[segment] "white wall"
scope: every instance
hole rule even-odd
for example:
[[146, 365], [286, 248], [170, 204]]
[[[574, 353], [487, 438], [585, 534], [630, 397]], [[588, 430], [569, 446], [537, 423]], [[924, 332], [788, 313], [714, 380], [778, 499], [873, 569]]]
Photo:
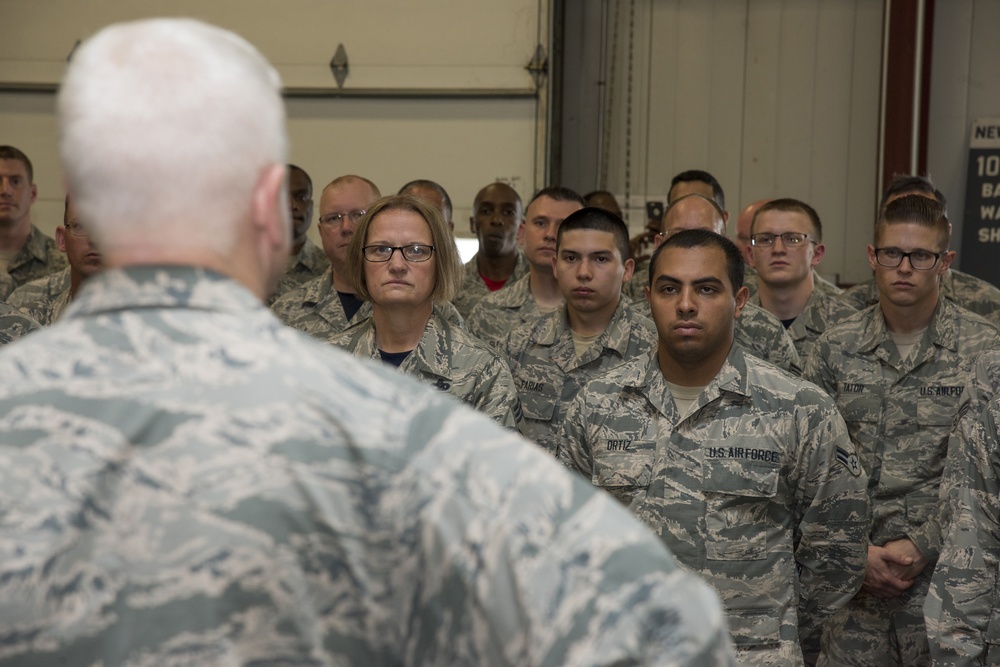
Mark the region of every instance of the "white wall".
[[[456, 233], [467, 235], [472, 199], [479, 188], [499, 178], [510, 182], [526, 198], [545, 180], [546, 87], [536, 96], [534, 81], [525, 69], [538, 43], [548, 45], [548, 2], [544, 0], [438, 0], [421, 4], [399, 0], [289, 0], [274, 2], [267, 0], [104, 0], [98, 3], [75, 0], [0, 0], [4, 38], [0, 42], [0, 143], [18, 146], [34, 160], [40, 196], [33, 218], [48, 231], [61, 220], [63, 196], [57, 162], [53, 94], [73, 45], [109, 22], [156, 15], [194, 16], [236, 31], [253, 43], [274, 63], [291, 95], [286, 98], [292, 143], [291, 160], [308, 170], [318, 190], [338, 174], [357, 173], [373, 179], [387, 195], [414, 178], [436, 179], [449, 191], [455, 206]], [[340, 42], [347, 50], [350, 66], [345, 91], [369, 91], [368, 97], [322, 96], [337, 90], [328, 64]]]
[[[610, 130], [612, 134], [608, 190], [632, 195], [630, 225], [636, 230], [643, 222], [643, 200], [665, 194], [672, 175], [689, 168], [707, 169], [723, 183], [733, 223], [741, 207], [757, 199], [784, 196], [799, 198], [816, 207], [823, 221], [827, 255], [820, 268], [823, 275], [844, 282], [858, 282], [870, 275], [864, 249], [870, 235], [876, 201], [879, 90], [882, 31], [882, 0], [636, 0], [635, 30], [630, 30], [630, 3], [618, 2], [618, 52]], [[632, 52], [633, 93], [630, 104], [627, 89], [630, 48]]]

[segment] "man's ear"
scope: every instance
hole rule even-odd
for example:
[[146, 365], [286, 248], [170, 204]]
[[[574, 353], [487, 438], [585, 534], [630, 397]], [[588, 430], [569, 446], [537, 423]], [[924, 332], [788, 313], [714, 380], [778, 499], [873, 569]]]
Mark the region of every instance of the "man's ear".
[[291, 239], [291, 225], [288, 202], [288, 193], [286, 185], [286, 166], [282, 164], [273, 164], [263, 170], [254, 188], [251, 201], [253, 225], [271, 247], [283, 247], [287, 253]]
[[735, 293], [735, 301], [736, 305], [734, 317], [739, 317], [742, 310], [748, 301], [750, 295], [748, 287], [743, 286]]
[[66, 241], [65, 236], [66, 232], [63, 225], [60, 225], [55, 228], [55, 241], [58, 248], [61, 252], [66, 253]]

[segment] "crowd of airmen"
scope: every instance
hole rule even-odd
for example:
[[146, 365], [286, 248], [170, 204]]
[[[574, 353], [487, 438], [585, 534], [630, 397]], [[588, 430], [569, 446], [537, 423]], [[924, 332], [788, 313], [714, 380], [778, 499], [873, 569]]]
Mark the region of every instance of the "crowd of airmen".
[[[292, 225], [291, 248], [276, 288], [261, 296], [284, 324], [363, 359], [379, 360], [467, 404], [536, 444], [541, 451], [617, 499], [657, 535], [678, 562], [710, 583], [720, 600], [739, 665], [947, 665], [1000, 663], [1000, 623], [991, 618], [1000, 604], [1000, 401], [1000, 289], [955, 269], [945, 197], [926, 176], [899, 176], [888, 185], [873, 217], [869, 281], [843, 291], [816, 273], [825, 251], [820, 215], [808, 203], [788, 197], [753, 202], [739, 214], [733, 242], [725, 235], [729, 214], [719, 181], [700, 169], [681, 172], [670, 183], [665, 213], [632, 239], [612, 194], [545, 186], [526, 202], [507, 183], [489, 183], [474, 195], [470, 228], [479, 240], [479, 252], [463, 266], [455, 246], [452, 202], [443, 187], [427, 179], [414, 180], [387, 197], [373, 181], [353, 174], [334, 178], [319, 192], [319, 248], [308, 237], [314, 214], [313, 182], [303, 169], [288, 164], [285, 195]], [[102, 243], [92, 243], [87, 231], [101, 223], [80, 217], [70, 195], [53, 241], [30, 222], [36, 192], [30, 159], [13, 146], [0, 146], [0, 246], [3, 343], [54, 324], [102, 268]], [[477, 424], [463, 435], [472, 451], [480, 445]], [[499, 453], [483, 444], [485, 458]]]

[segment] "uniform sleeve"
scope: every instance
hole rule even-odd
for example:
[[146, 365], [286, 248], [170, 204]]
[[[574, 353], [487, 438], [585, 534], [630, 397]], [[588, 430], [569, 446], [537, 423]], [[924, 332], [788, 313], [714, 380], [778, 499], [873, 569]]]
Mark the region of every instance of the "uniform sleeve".
[[909, 531], [907, 535], [932, 565], [938, 560], [941, 545], [955, 507], [955, 494], [965, 478], [967, 435], [974, 423], [980, 418], [1000, 384], [1000, 350], [987, 350], [978, 358], [966, 387], [953, 431], [950, 435], [939, 492], [938, 512], [921, 525]]
[[518, 394], [514, 386], [514, 381], [506, 362], [496, 354], [483, 368], [479, 378], [475, 392], [476, 399], [474, 405], [477, 409], [494, 419], [498, 423], [508, 428], [516, 430], [522, 418], [522, 413]]
[[870, 510], [867, 488], [868, 482], [847, 432], [847, 427], [832, 401], [813, 389], [797, 398], [800, 443], [797, 475], [799, 504], [795, 554], [801, 588], [799, 616], [801, 637], [805, 640], [818, 630], [819, 626], [852, 598], [861, 587], [866, 569]]
[[772, 355], [770, 361], [785, 370], [797, 376], [802, 375], [802, 361], [793, 341], [786, 331], [782, 329], [779, 336], [775, 339]]
[[996, 664], [1000, 655], [987, 655], [988, 645], [1000, 643], [1000, 624], [990, 621], [998, 604], [998, 564], [1000, 560], [1000, 494], [997, 419], [997, 403], [995, 398], [978, 419], [968, 413], [960, 422], [957, 431], [950, 444], [949, 456], [955, 458], [949, 474], [954, 478], [950, 488], [952, 516], [932, 579], [924, 610], [930, 649], [936, 665], [973, 665]]
[[568, 467], [582, 474], [588, 481], [592, 479], [593, 469], [593, 462], [592, 453], [587, 433], [587, 427], [586, 416], [588, 412], [586, 405], [585, 391], [581, 391], [576, 396], [567, 410], [561, 429], [556, 455], [557, 459]]
[[828, 362], [832, 351], [827, 340], [827, 335], [823, 334], [817, 341], [804, 361], [802, 375], [804, 379], [817, 385], [826, 392], [829, 396], [834, 397], [836, 393], [836, 381], [833, 375], [832, 370]]
[[[386, 547], [399, 551], [402, 560], [391, 569], [392, 608], [407, 611], [388, 641], [398, 636], [407, 664], [553, 665], [570, 664], [607, 665], [659, 664], [707, 666], [736, 665], [718, 597], [709, 586], [679, 565], [658, 538], [613, 499], [566, 471], [549, 454], [470, 414], [455, 419], [439, 414], [430, 416], [435, 428], [432, 443], [416, 458], [410, 474], [394, 481], [391, 497], [396, 521], [388, 527]], [[464, 433], [476, 433], [476, 447], [470, 447]]]

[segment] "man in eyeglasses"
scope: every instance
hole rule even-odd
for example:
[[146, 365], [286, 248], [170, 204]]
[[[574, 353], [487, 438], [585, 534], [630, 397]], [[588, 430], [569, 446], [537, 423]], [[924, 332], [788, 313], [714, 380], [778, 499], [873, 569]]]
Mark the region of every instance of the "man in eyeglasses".
[[8, 303], [26, 313], [43, 326], [51, 325], [61, 314], [75, 296], [85, 280], [102, 268], [101, 256], [91, 242], [85, 225], [79, 218], [71, 197], [66, 196], [64, 211], [64, 224], [57, 227], [55, 231], [56, 246], [66, 255], [68, 267], [62, 271], [30, 282], [16, 289], [7, 299]]
[[922, 608], [942, 540], [939, 489], [947, 452], [948, 436], [959, 413], [972, 364], [980, 352], [1000, 346], [1000, 336], [988, 322], [942, 297], [938, 280], [948, 269], [955, 254], [948, 250], [949, 224], [943, 207], [933, 199], [910, 194], [888, 203], [879, 218], [868, 254], [879, 293], [879, 302], [833, 327], [820, 337], [806, 361], [804, 377], [822, 386], [837, 402], [868, 476], [873, 515], [865, 583], [858, 595], [824, 627], [820, 665], [930, 665]]
[[347, 251], [354, 229], [369, 205], [381, 196], [379, 189], [372, 181], [357, 175], [345, 175], [332, 180], [323, 190], [320, 200], [319, 230], [325, 255], [330, 261], [330, 268], [320, 276], [303, 284], [276, 300], [271, 309], [288, 325], [321, 339], [327, 339], [330, 335], [344, 330], [352, 324], [369, 316], [370, 312], [359, 313], [364, 303], [356, 294], [347, 271]]
[[758, 275], [758, 292], [750, 298], [750, 303], [763, 307], [781, 321], [791, 337], [801, 358], [805, 358], [818, 337], [830, 326], [856, 312], [854, 308], [830, 294], [816, 288], [814, 268], [820, 263], [826, 249], [822, 241], [822, 225], [817, 212], [806, 203], [795, 199], [785, 198], [770, 201], [760, 206], [754, 215], [750, 228], [751, 256], [756, 266]]

